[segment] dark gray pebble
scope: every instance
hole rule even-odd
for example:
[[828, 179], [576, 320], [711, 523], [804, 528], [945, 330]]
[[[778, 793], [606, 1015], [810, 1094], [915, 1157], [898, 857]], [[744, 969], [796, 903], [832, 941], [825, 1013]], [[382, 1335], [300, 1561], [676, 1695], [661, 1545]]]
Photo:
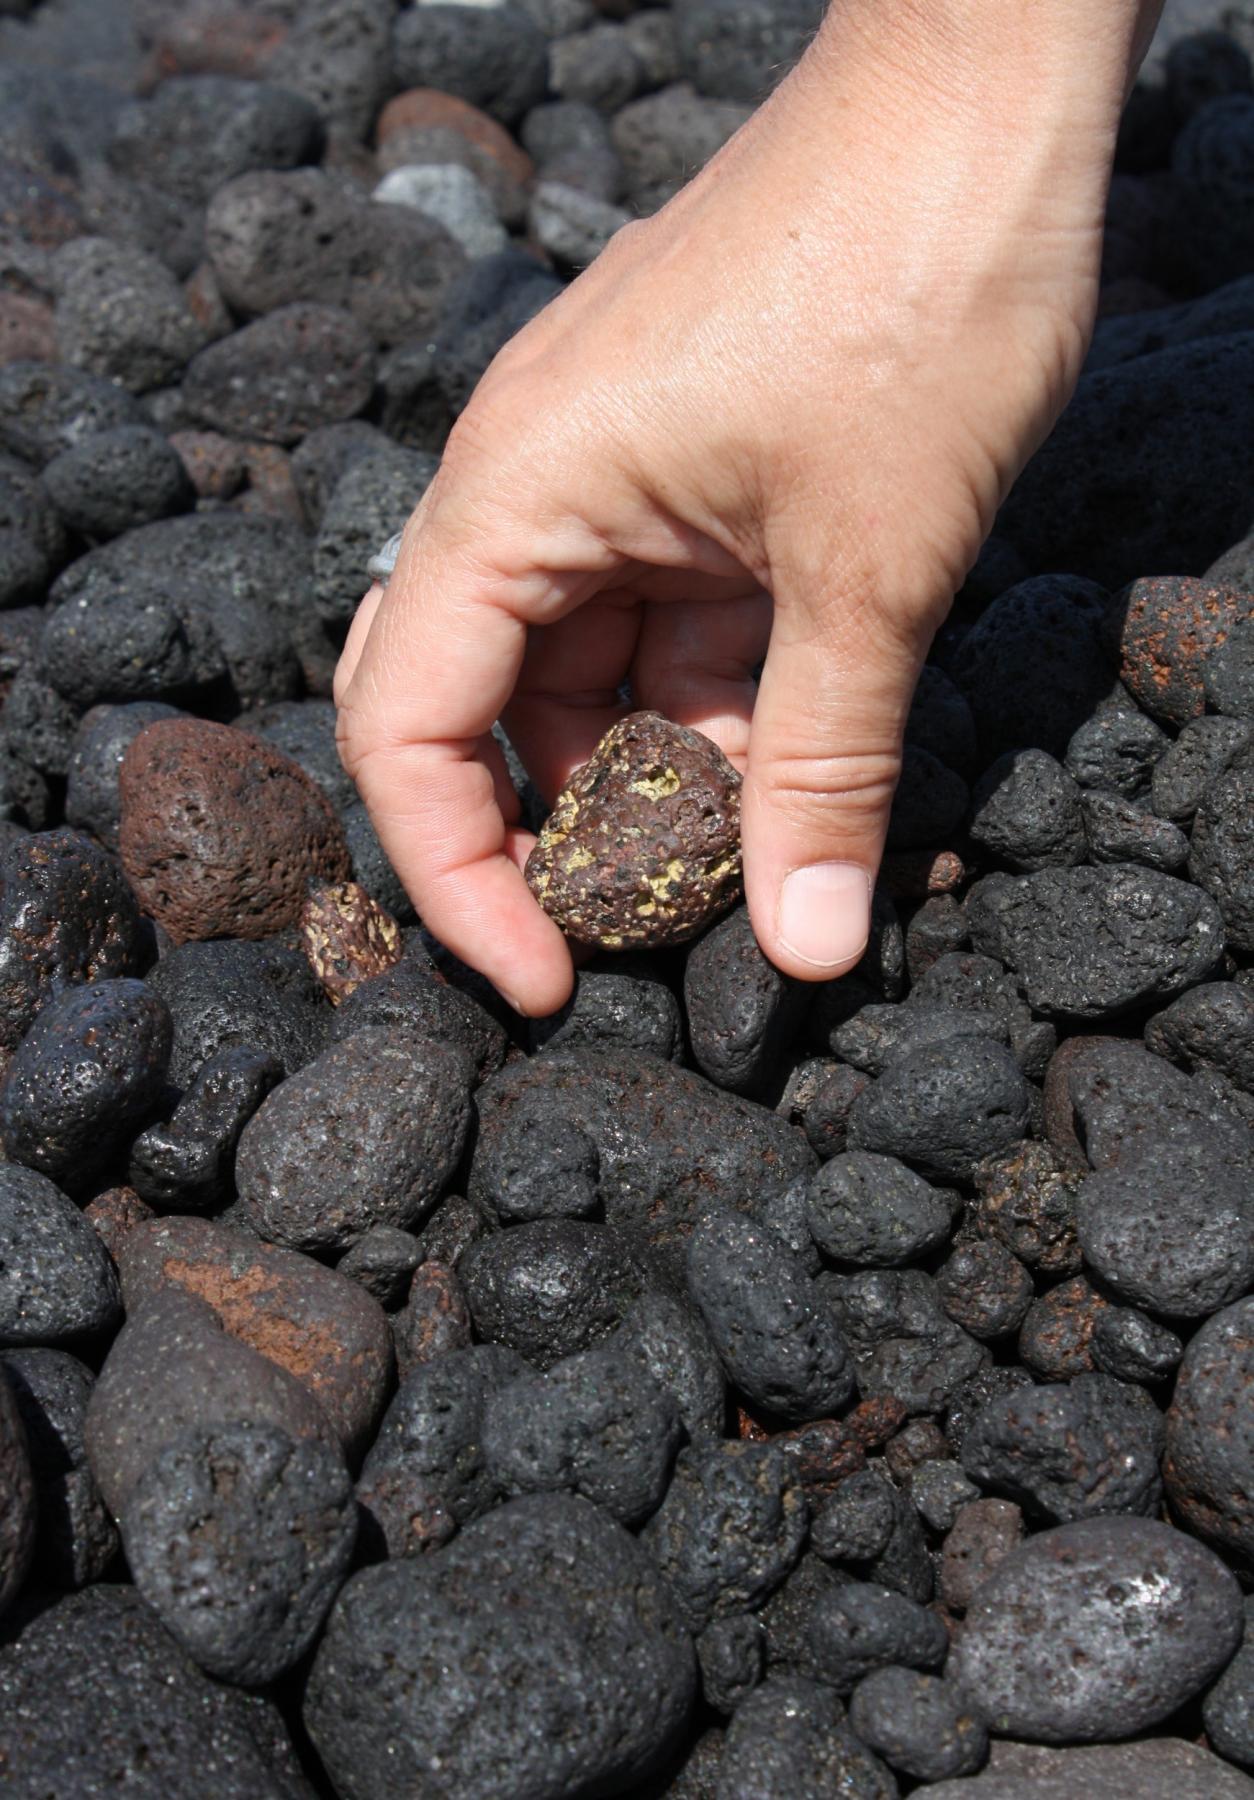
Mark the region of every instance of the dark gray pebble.
[[250, 1686], [265, 1685], [294, 1665], [308, 1648], [349, 1568], [358, 1525], [352, 1487], [340, 1453], [323, 1442], [295, 1440], [274, 1424], [239, 1423], [187, 1432], [148, 1465], [128, 1495], [120, 1520], [128, 1562], [138, 1590], [176, 1640], [201, 1668], [218, 1679]]
[[850, 1699], [849, 1722], [859, 1739], [901, 1773], [930, 1783], [971, 1773], [981, 1766], [987, 1755], [988, 1740], [986, 1726], [958, 1689], [945, 1679], [896, 1664], [869, 1673], [858, 1685]]
[[1231, 1658], [1241, 1639], [1241, 1589], [1217, 1556], [1183, 1533], [1152, 1519], [1112, 1517], [1078, 1521], [1041, 1533], [1007, 1556], [973, 1599], [951, 1657], [951, 1672], [995, 1731], [1048, 1743], [1083, 1743], [1131, 1736], [1159, 1722], [1206, 1686]]
[[178, 1086], [187, 1089], [204, 1066], [227, 1049], [246, 1048], [274, 1055], [289, 1076], [309, 1063], [323, 1047], [332, 1012], [303, 954], [276, 941], [221, 940], [183, 944], [168, 951], [148, 976], [148, 984], [165, 999], [173, 1018], [174, 1036], [169, 1075]]
[[13, 1393], [25, 1429], [37, 1500], [37, 1529], [34, 1552], [36, 1573], [56, 1589], [81, 1588], [101, 1579], [118, 1551], [119, 1537], [89, 1466], [84, 1433], [86, 1413], [95, 1379], [89, 1369], [70, 1353], [50, 1348], [9, 1349], [0, 1360], [0, 1369]]
[[769, 1445], [728, 1441], [681, 1451], [663, 1504], [646, 1525], [639, 1540], [656, 1562], [690, 1629], [701, 1630], [712, 1618], [759, 1605], [782, 1582], [802, 1551], [808, 1524], [808, 1508], [801, 1489], [780, 1452]]
[[1254, 1387], [1254, 1298], [1246, 1298], [1214, 1314], [1199, 1329], [1185, 1349], [1167, 1418], [1167, 1447], [1162, 1470], [1172, 1508], [1189, 1529], [1214, 1542], [1247, 1569], [1254, 1568]]
[[0, 1166], [0, 1345], [50, 1344], [104, 1331], [117, 1324], [122, 1309], [117, 1273], [100, 1237], [72, 1201], [44, 1175], [12, 1164]]
[[684, 1000], [693, 1058], [705, 1076], [717, 1086], [737, 1093], [757, 1095], [778, 1083], [783, 1055], [800, 1026], [811, 996], [808, 986], [783, 975], [767, 960], [754, 935], [747, 908], [740, 907], [714, 925], [689, 952], [684, 972]]
[[37, 1495], [25, 1422], [18, 1402], [16, 1388], [4, 1364], [0, 1364], [0, 1616], [7, 1612], [27, 1574], [35, 1544], [37, 1524]]
[[896, 1800], [898, 1789], [891, 1773], [852, 1732], [842, 1715], [841, 1704], [831, 1689], [789, 1670], [771, 1676], [740, 1706], [727, 1731], [717, 1774], [717, 1800], [756, 1800], [765, 1795], [804, 1794], [811, 1800]]
[[952, 1195], [931, 1185], [897, 1158], [858, 1150], [833, 1157], [801, 1185], [806, 1223], [818, 1249], [836, 1262], [882, 1267], [910, 1262], [925, 1256], [946, 1242], [953, 1225], [956, 1203]]
[[989, 1039], [973, 1036], [925, 1046], [889, 1064], [880, 1078], [855, 1101], [849, 1116], [848, 1141], [854, 1148], [897, 1157], [941, 1179], [968, 1178], [981, 1159], [1004, 1151], [1026, 1135], [1030, 1116], [1028, 1087], [1011, 1052]]
[[812, 1668], [819, 1678], [846, 1694], [870, 1671], [891, 1664], [901, 1664], [914, 1669], [934, 1670], [944, 1662], [950, 1641], [940, 1616], [904, 1595], [876, 1583], [857, 1581], [832, 1587], [816, 1604], [807, 1623]]
[[972, 791], [969, 830], [973, 843], [1016, 872], [1028, 872], [1051, 866], [1068, 867], [1084, 860], [1087, 846], [1078, 785], [1062, 766], [1043, 749], [1029, 749], [1007, 753], [990, 766]]
[[306, 1688], [304, 1719], [320, 1756], [345, 1800], [401, 1800], [416, 1793], [433, 1765], [464, 1800], [485, 1800], [508, 1791], [545, 1795], [631, 1788], [677, 1748], [696, 1689], [696, 1656], [664, 1585], [643, 1549], [621, 1528], [584, 1500], [541, 1494], [509, 1502], [428, 1558], [386, 1563], [353, 1576], [334, 1606]]

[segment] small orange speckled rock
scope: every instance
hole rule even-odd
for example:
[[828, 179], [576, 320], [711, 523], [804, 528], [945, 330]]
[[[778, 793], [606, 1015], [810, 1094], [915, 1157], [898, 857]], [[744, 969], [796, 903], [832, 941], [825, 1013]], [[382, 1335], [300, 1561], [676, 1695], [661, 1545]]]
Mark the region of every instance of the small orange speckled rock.
[[317, 886], [307, 895], [301, 917], [301, 930], [306, 958], [332, 1004], [337, 1006], [363, 982], [386, 971], [401, 959], [403, 948], [400, 929], [393, 917], [356, 882]]
[[664, 946], [686, 942], [737, 901], [742, 891], [740, 843], [740, 776], [714, 743], [702, 735], [648, 712], [632, 714], [612, 727], [557, 800], [526, 865], [526, 879], [545, 911], [575, 940], [611, 950]]

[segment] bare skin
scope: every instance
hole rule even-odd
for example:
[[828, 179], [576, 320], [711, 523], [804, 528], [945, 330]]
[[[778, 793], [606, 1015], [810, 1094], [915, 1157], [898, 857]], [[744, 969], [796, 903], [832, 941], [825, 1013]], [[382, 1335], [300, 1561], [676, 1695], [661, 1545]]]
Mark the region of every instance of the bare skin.
[[1072, 392], [1094, 319], [1103, 212], [1119, 112], [1162, 0], [838, 0], [800, 66], [704, 171], [655, 217], [620, 232], [600, 259], [499, 354], [451, 435], [439, 473], [408, 525], [394, 577], [362, 602], [336, 676], [341, 751], [397, 870], [430, 930], [533, 1017], [556, 1011], [572, 989], [570, 949], [528, 892], [520, 871], [531, 845], [490, 727], [499, 716], [538, 786], [551, 798], [622, 710], [617, 691], [711, 735], [744, 772], [743, 839], [747, 901], [758, 939], [774, 963], [802, 979], [831, 979], [860, 958], [916, 672], [1006, 492]]

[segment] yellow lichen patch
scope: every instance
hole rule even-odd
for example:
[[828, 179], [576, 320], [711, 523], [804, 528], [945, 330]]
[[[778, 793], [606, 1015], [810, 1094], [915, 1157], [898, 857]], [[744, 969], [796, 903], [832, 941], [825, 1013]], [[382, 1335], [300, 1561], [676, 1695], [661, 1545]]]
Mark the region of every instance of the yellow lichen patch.
[[670, 797], [679, 791], [681, 784], [680, 778], [674, 769], [668, 765], [661, 774], [653, 776], [642, 776], [629, 783], [630, 791], [650, 800], [657, 801]]
[[740, 872], [740, 857], [738, 852], [720, 860], [706, 869], [705, 873], [708, 880], [713, 883], [720, 883], [730, 876], [738, 876]]
[[657, 911], [657, 901], [651, 898], [640, 898], [635, 904], [635, 910], [638, 915], [645, 917], [653, 916]]
[[665, 900], [668, 896], [668, 890], [683, 878], [686, 871], [686, 865], [682, 858], [672, 858], [662, 873], [647, 878], [649, 887], [657, 898]]
[[601, 947], [612, 950], [620, 950], [623, 946], [623, 939], [621, 935], [617, 934], [604, 934], [599, 940]]
[[595, 859], [591, 851], [581, 846], [575, 846], [566, 858], [564, 866], [568, 874], [593, 865]]

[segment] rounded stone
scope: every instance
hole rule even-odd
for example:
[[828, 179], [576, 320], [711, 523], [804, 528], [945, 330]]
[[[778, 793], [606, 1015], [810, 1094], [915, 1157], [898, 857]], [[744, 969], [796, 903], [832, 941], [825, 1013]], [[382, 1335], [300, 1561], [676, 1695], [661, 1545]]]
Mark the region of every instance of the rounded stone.
[[1159, 1723], [1199, 1691], [1225, 1666], [1240, 1642], [1243, 1621], [1239, 1586], [1216, 1555], [1185, 1535], [1152, 1519], [1115, 1517], [1079, 1521], [1039, 1534], [1004, 1559], [973, 1600], [951, 1655], [951, 1672], [996, 1732], [1048, 1743], [1081, 1743], [1125, 1738]]
[[231, 1048], [249, 1049], [275, 1057], [288, 1075], [307, 1065], [324, 1046], [331, 1011], [303, 955], [277, 940], [255, 941], [234, 939], [181, 944], [167, 952], [146, 979], [167, 1002], [175, 1025], [170, 1077], [182, 1089], [189, 1088], [206, 1065]]
[[848, 1142], [858, 1149], [898, 1157], [937, 1177], [967, 1179], [983, 1158], [1004, 1152], [1026, 1135], [1030, 1117], [1029, 1090], [1011, 1051], [988, 1039], [972, 1036], [922, 1047], [891, 1063], [882, 1075], [855, 1100], [849, 1116]]
[[1202, 1325], [1185, 1349], [1167, 1418], [1167, 1441], [1162, 1474], [1173, 1510], [1188, 1528], [1215, 1543], [1249, 1571], [1254, 1567], [1254, 1298], [1243, 1299], [1215, 1314]]
[[292, 445], [314, 428], [353, 418], [366, 407], [374, 385], [374, 348], [363, 326], [343, 309], [303, 301], [279, 309], [202, 349], [188, 365], [182, 393], [188, 412], [203, 423], [230, 436]]
[[730, 1382], [752, 1402], [785, 1419], [803, 1421], [832, 1415], [848, 1401], [854, 1385], [853, 1366], [833, 1312], [799, 1260], [774, 1232], [736, 1214], [710, 1214], [697, 1225], [689, 1242], [686, 1266], [688, 1284]]
[[242, 1210], [264, 1237], [297, 1250], [346, 1249], [370, 1228], [383, 1224], [410, 1229], [430, 1212], [457, 1168], [468, 1125], [471, 1069], [461, 1054], [403, 1030], [365, 1030], [331, 1047], [271, 1093], [243, 1131], [237, 1155], [237, 1182]]
[[120, 776], [122, 861], [140, 902], [177, 943], [220, 936], [260, 938], [298, 923], [309, 881], [344, 881], [351, 871], [340, 824], [324, 795], [295, 763], [259, 739], [210, 721], [179, 718], [151, 724], [132, 741], [124, 756]]
[[184, 462], [162, 433], [145, 427], [123, 426], [86, 437], [49, 463], [42, 478], [62, 518], [76, 531], [91, 539], [113, 538], [142, 525], [188, 509], [195, 494]]
[[1254, 611], [1254, 600], [1246, 593], [1193, 577], [1158, 577], [1138, 581], [1119, 596], [1108, 629], [1119, 650], [1121, 680], [1141, 708], [1161, 724], [1178, 727], [1203, 714], [1205, 703], [1203, 672], [1206, 659], [1236, 625]]
[[357, 1573], [343, 1590], [332, 1611], [307, 1687], [304, 1717], [315, 1746], [344, 1800], [400, 1800], [417, 1792], [433, 1760], [463, 1800], [486, 1800], [510, 1791], [549, 1795], [629, 1788], [651, 1773], [679, 1743], [696, 1689], [696, 1658], [664, 1584], [642, 1546], [587, 1502], [566, 1496], [542, 1495], [511, 1501], [463, 1531], [453, 1543], [423, 1560], [392, 1561]]
[[323, 1442], [294, 1440], [274, 1424], [238, 1423], [182, 1435], [148, 1466], [128, 1496], [120, 1521], [128, 1561], [137, 1589], [183, 1649], [211, 1676], [248, 1686], [267, 1684], [294, 1666], [312, 1642], [347, 1572], [356, 1538], [357, 1518], [352, 1486], [341, 1455]]
[[799, 1027], [811, 996], [808, 986], [781, 974], [759, 948], [746, 907], [740, 907], [712, 926], [688, 954], [684, 975], [684, 1000], [693, 1059], [706, 1077], [720, 1087], [743, 1094], [758, 1094], [776, 1082], [785, 1051]]
[[117, 1324], [122, 1309], [116, 1271], [102, 1240], [73, 1202], [44, 1175], [12, 1164], [0, 1165], [0, 1346], [55, 1343], [103, 1331]]
[[0, 1383], [6, 1378], [25, 1429], [37, 1509], [34, 1553], [36, 1574], [59, 1590], [78, 1588], [100, 1580], [116, 1555], [120, 1540], [89, 1466], [84, 1433], [86, 1413], [95, 1379], [89, 1369], [73, 1355], [50, 1347], [7, 1350], [0, 1359]]
[[850, 1699], [849, 1722], [858, 1738], [900, 1772], [930, 1782], [971, 1773], [980, 1767], [987, 1753], [987, 1729], [957, 1688], [943, 1678], [892, 1664], [865, 1676]]
[[1194, 823], [1189, 861], [1189, 877], [1215, 899], [1223, 917], [1227, 941], [1234, 950], [1254, 954], [1254, 834], [1250, 830], [1250, 820], [1254, 813], [1254, 762], [1246, 759], [1223, 775], [1202, 799]]
[[36, 1490], [27, 1435], [16, 1391], [5, 1365], [0, 1362], [0, 1618], [7, 1611], [21, 1588], [30, 1564], [36, 1536]]
[[955, 1208], [952, 1197], [938, 1190], [896, 1158], [863, 1151], [850, 1151], [830, 1158], [803, 1186], [805, 1219], [817, 1247], [836, 1262], [881, 1267], [906, 1263], [927, 1255], [946, 1241], [952, 1228]]
[[119, 1147], [125, 1144], [150, 1115], [164, 1092], [172, 1041], [172, 1022], [164, 1000], [143, 982], [126, 978], [92, 983], [69, 989], [43, 1009], [13, 1055], [0, 1090], [0, 1139], [9, 1158], [50, 1178], [72, 1193], [82, 1190]]
[[970, 832], [973, 842], [1018, 872], [1028, 872], [1049, 866], [1071, 866], [1085, 859], [1086, 841], [1078, 785], [1061, 765], [1043, 749], [1030, 749], [1008, 753], [992, 764], [972, 791]]

